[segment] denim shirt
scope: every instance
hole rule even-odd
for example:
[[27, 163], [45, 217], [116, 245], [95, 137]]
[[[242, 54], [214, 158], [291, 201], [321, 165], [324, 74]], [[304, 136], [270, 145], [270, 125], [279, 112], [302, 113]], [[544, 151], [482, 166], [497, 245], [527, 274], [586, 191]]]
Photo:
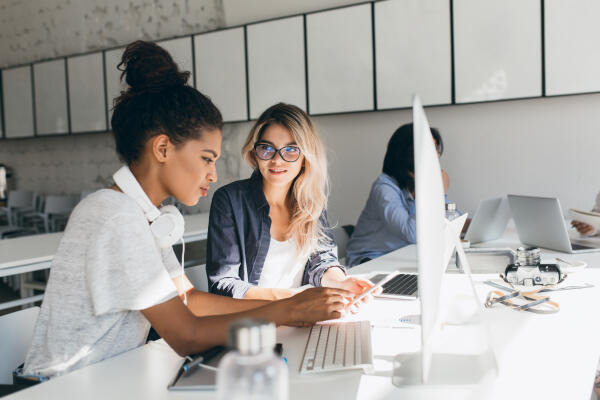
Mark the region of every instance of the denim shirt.
[[395, 179], [383, 172], [373, 183], [369, 197], [356, 225], [354, 232], [347, 246], [347, 266], [353, 266], [359, 264], [362, 259], [367, 258], [373, 259], [410, 244], [416, 243], [416, 211], [415, 200], [408, 190], [400, 188]]
[[[270, 233], [271, 220], [269, 216], [270, 207], [264, 195], [262, 184], [262, 176], [256, 170], [249, 179], [237, 181], [222, 187], [215, 192], [210, 209], [207, 245], [207, 261], [206, 268], [210, 293], [238, 298], [243, 298], [248, 289], [258, 284], [263, 267], [269, 248], [271, 238]], [[324, 211], [320, 218], [331, 240], [326, 247], [310, 255], [306, 263], [302, 281], [302, 285], [308, 284], [320, 287], [322, 276], [328, 268], [339, 265], [336, 245]]]

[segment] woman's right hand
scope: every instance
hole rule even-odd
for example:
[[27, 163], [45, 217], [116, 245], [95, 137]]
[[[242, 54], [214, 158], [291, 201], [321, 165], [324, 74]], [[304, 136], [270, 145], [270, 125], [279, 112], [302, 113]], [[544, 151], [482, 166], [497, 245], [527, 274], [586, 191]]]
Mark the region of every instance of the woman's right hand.
[[595, 228], [592, 226], [588, 224], [578, 221], [572, 221], [572, 226], [575, 227], [578, 232], [582, 235], [591, 235], [595, 232]]
[[340, 318], [347, 308], [353, 298], [353, 294], [346, 290], [336, 288], [322, 287], [307, 289], [287, 299], [282, 300], [278, 302], [283, 316], [282, 324], [294, 326], [304, 326], [311, 325], [319, 321], [334, 319]]

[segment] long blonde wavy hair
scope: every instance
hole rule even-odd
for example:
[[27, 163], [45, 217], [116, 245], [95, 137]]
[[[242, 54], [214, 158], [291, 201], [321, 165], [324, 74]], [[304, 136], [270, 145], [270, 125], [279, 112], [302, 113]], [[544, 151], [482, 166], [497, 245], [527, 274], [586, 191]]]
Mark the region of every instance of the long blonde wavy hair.
[[322, 248], [331, 242], [320, 219], [322, 214], [326, 207], [329, 190], [326, 153], [324, 145], [310, 117], [301, 109], [293, 105], [283, 103], [279, 103], [272, 106], [262, 113], [251, 130], [242, 149], [242, 157], [254, 170], [258, 171], [258, 164], [254, 150], [254, 146], [261, 138], [267, 127], [277, 124], [285, 128], [289, 131], [304, 157], [304, 165], [300, 172], [291, 185], [287, 200], [291, 218], [288, 234], [295, 242], [300, 256], [305, 257]]

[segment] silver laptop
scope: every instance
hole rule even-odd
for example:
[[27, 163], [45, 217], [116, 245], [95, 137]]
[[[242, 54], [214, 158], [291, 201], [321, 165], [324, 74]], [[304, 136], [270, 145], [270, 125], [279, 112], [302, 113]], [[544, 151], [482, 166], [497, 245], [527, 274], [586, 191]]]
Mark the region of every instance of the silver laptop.
[[[418, 295], [418, 279], [417, 274], [406, 273], [402, 273], [387, 282], [382, 287], [384, 291], [375, 297], [401, 299], [416, 299]], [[387, 276], [389, 272], [381, 273], [383, 272], [374, 272], [369, 276], [369, 280], [375, 284], [376, 284]]]
[[469, 240], [472, 244], [494, 240], [499, 238], [503, 235], [511, 215], [509, 204], [507, 199], [503, 197], [485, 199], [481, 201], [473, 217], [466, 233], [464, 239]]
[[514, 219], [520, 241], [524, 244], [556, 250], [568, 253], [575, 253], [600, 251], [600, 248], [591, 241], [571, 239], [569, 238], [567, 225], [562, 213], [560, 204], [558, 198], [534, 197], [529, 196], [507, 195], [513, 218]]

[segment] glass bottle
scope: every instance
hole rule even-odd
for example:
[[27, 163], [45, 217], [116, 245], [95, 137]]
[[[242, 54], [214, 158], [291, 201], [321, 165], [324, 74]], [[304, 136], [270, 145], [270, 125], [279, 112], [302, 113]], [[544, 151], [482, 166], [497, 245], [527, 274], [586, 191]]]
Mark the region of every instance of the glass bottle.
[[445, 214], [447, 219], [450, 221], [459, 217], [460, 215], [457, 210], [456, 208], [456, 204], [454, 203], [446, 203], [446, 210]]
[[276, 339], [276, 329], [274, 324], [259, 320], [243, 319], [235, 322], [229, 329], [229, 345], [232, 349], [220, 362], [217, 374], [217, 399], [222, 400], [287, 400], [289, 396], [288, 377], [287, 367], [283, 360], [275, 354], [274, 350]]

